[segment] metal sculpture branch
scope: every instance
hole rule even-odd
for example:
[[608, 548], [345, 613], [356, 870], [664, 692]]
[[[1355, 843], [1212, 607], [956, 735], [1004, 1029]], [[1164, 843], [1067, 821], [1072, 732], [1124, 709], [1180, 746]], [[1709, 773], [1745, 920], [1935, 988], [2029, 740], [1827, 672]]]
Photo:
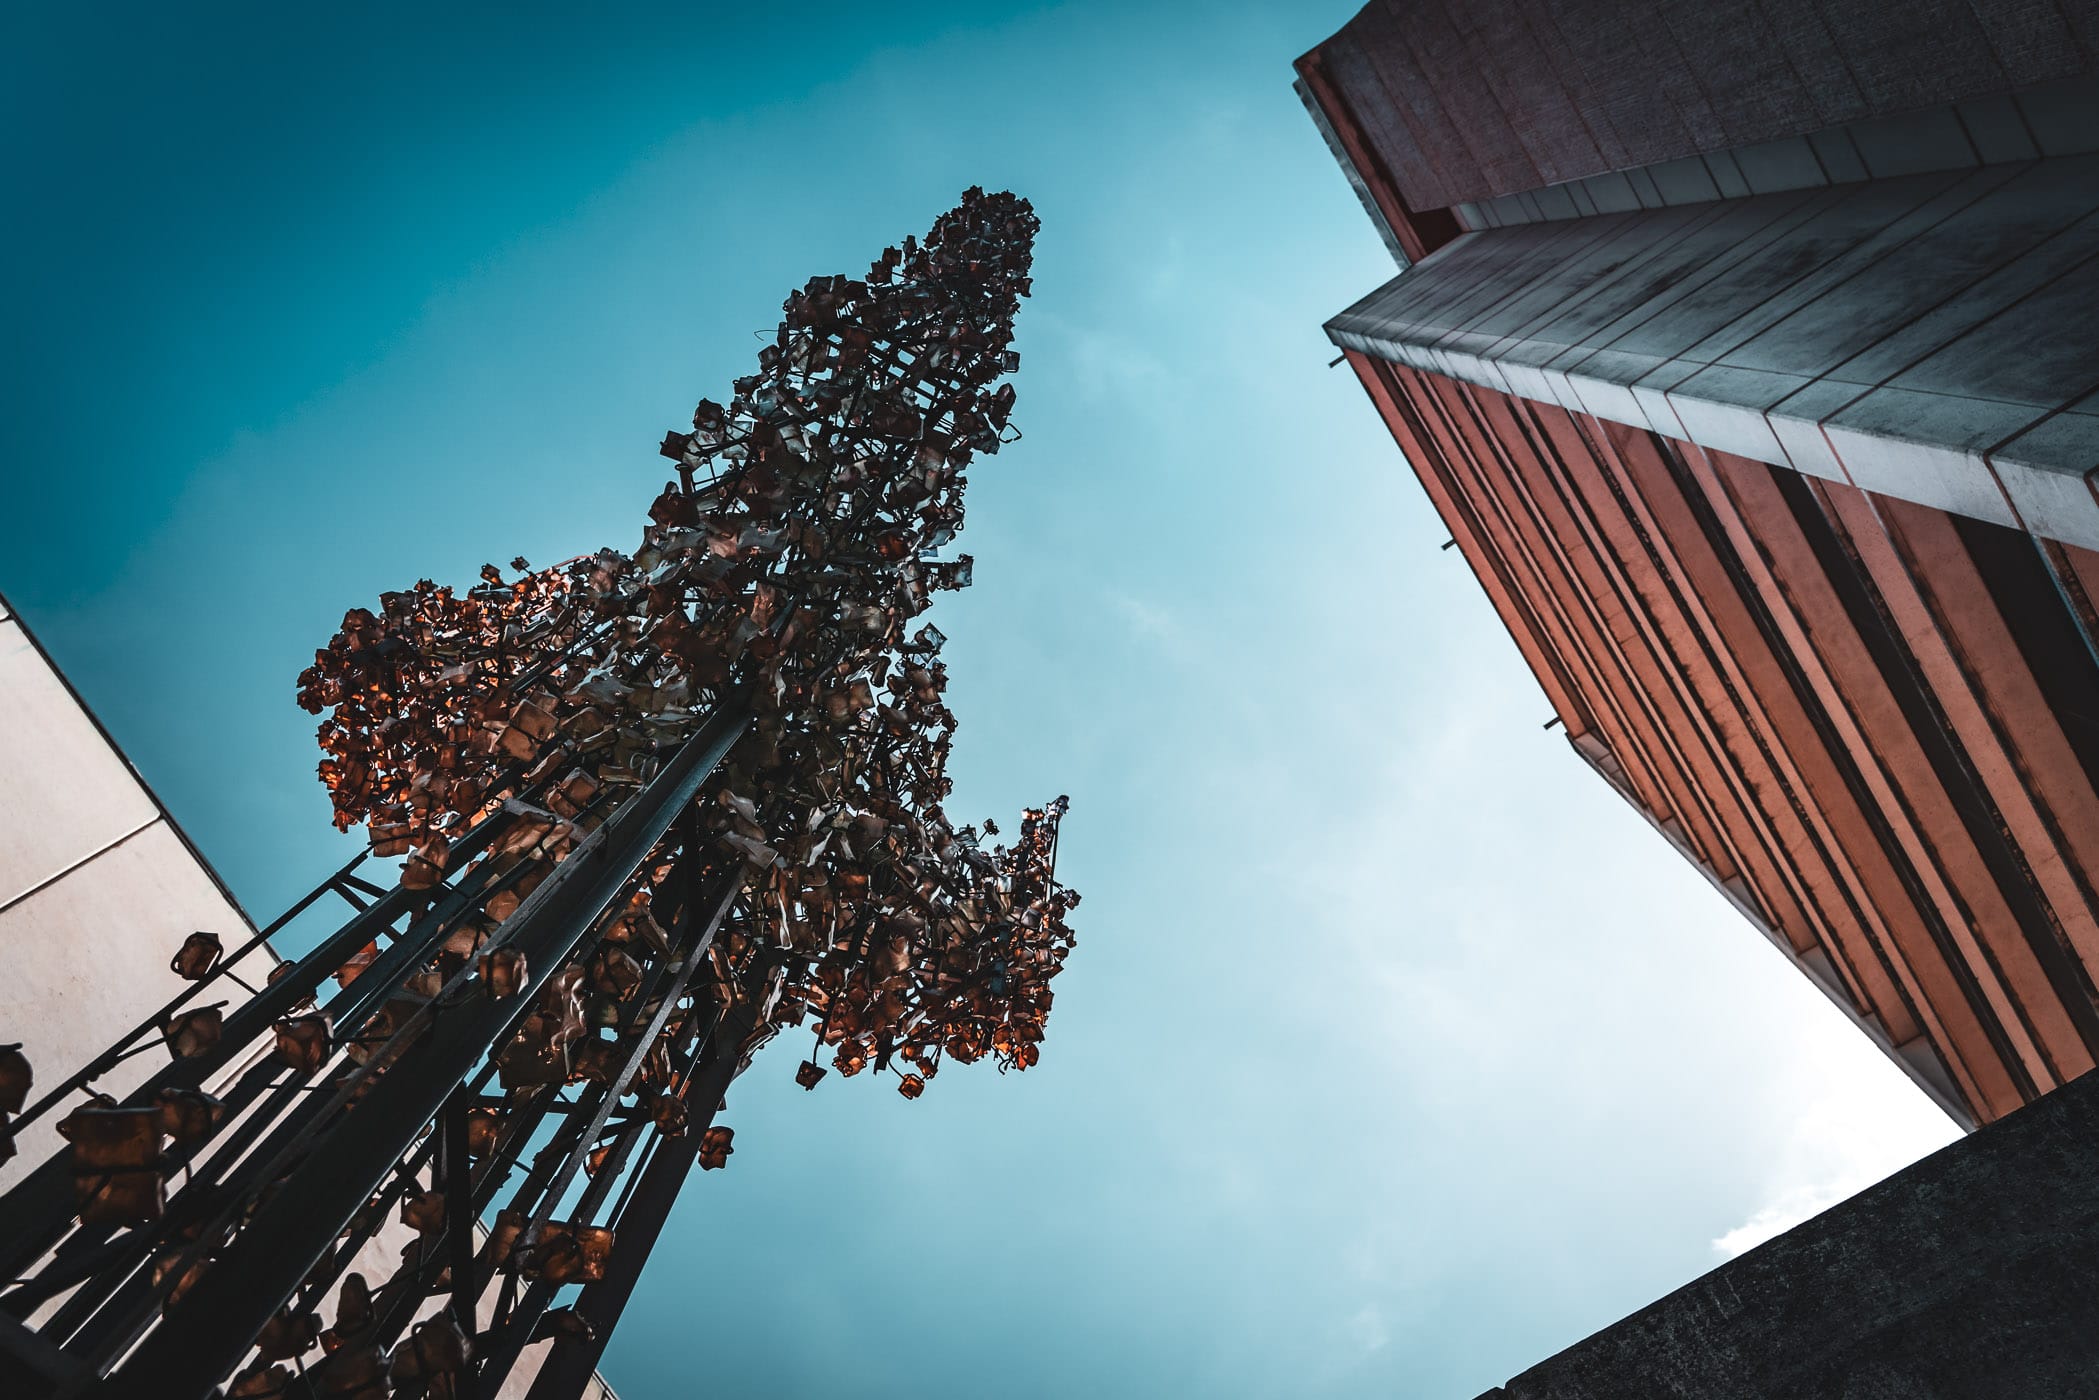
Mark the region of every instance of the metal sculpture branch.
[[[200, 1395], [491, 1396], [529, 1346], [553, 1339], [532, 1396], [577, 1394], [689, 1167], [724, 1165], [733, 1134], [713, 1120], [728, 1082], [783, 1028], [814, 1028], [799, 1084], [874, 1070], [916, 1099], [946, 1061], [1034, 1065], [1079, 897], [1055, 878], [1063, 798], [1024, 813], [1011, 845], [945, 814], [953, 717], [938, 629], [916, 621], [939, 591], [969, 584], [970, 556], [941, 557], [962, 526], [966, 468], [1010, 439], [1012, 320], [1026, 292], [1035, 219], [1025, 200], [973, 189], [925, 237], [885, 251], [864, 279], [818, 278], [788, 298], [777, 334], [726, 406], [707, 401], [661, 449], [676, 465], [633, 555], [607, 550], [535, 572], [520, 559], [461, 593], [426, 581], [353, 612], [299, 680], [300, 704], [320, 714], [321, 770], [340, 828], [365, 827], [372, 857], [406, 857], [390, 890], [341, 871], [293, 912], [333, 888], [362, 912], [234, 1012], [194, 1003], [239, 957], [200, 933], [172, 964], [193, 989], [32, 1106], [26, 1068], [0, 1051], [0, 1105], [23, 1121], [62, 1109], [69, 1148], [0, 1199], [1, 1308], [28, 1323], [36, 1344], [0, 1348], [24, 1394]], [[113, 1064], [157, 1041], [173, 1060], [123, 1101], [85, 1096]], [[371, 1284], [381, 1237], [401, 1239], [401, 1262]]]

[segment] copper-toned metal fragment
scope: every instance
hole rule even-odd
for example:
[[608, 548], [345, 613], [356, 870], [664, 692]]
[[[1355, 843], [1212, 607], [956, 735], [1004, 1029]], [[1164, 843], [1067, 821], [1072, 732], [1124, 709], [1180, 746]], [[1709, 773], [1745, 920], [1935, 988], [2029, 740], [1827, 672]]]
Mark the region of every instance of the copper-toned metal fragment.
[[228, 1400], [279, 1400], [288, 1394], [293, 1378], [291, 1372], [283, 1365], [260, 1361], [240, 1374], [227, 1389]]
[[388, 1360], [386, 1352], [376, 1345], [346, 1345], [328, 1356], [308, 1374], [316, 1394], [332, 1400], [388, 1400], [390, 1392], [387, 1372]]
[[702, 1134], [698, 1155], [702, 1169], [713, 1170], [725, 1167], [727, 1159], [733, 1152], [733, 1129], [723, 1126], [711, 1126]]
[[275, 1024], [273, 1056], [277, 1062], [291, 1067], [304, 1074], [317, 1073], [327, 1060], [330, 1048], [330, 1025], [327, 1013], [313, 1013], [291, 1018]]
[[542, 1315], [533, 1332], [533, 1340], [564, 1339], [584, 1341], [592, 1340], [596, 1334], [588, 1320], [577, 1313], [573, 1307], [563, 1307], [550, 1310]]
[[445, 1199], [442, 1193], [435, 1191], [411, 1190], [404, 1195], [401, 1207], [401, 1222], [427, 1238], [443, 1230], [445, 1219]]
[[474, 1107], [468, 1111], [466, 1139], [469, 1153], [476, 1158], [484, 1158], [494, 1151], [500, 1136], [502, 1121], [499, 1111], [490, 1107]]
[[429, 1385], [433, 1395], [452, 1392], [448, 1380], [465, 1369], [470, 1352], [468, 1340], [458, 1324], [447, 1312], [418, 1324], [409, 1339], [393, 1351], [388, 1378], [396, 1388], [404, 1388], [419, 1382]]
[[304, 1355], [318, 1345], [322, 1322], [317, 1314], [286, 1309], [279, 1312], [271, 1318], [257, 1338], [258, 1355], [266, 1362], [290, 1360]]
[[161, 1090], [155, 1097], [162, 1132], [174, 1142], [185, 1144], [199, 1142], [207, 1138], [225, 1115], [225, 1105], [217, 1098], [201, 1091], [169, 1087]]
[[211, 974], [223, 954], [223, 945], [218, 935], [199, 930], [189, 935], [171, 962], [171, 969], [177, 976], [190, 981], [200, 981]]
[[178, 1014], [170, 1018], [163, 1028], [163, 1035], [172, 1054], [178, 1059], [199, 1057], [209, 1053], [219, 1044], [223, 1029], [223, 1015], [221, 1006], [213, 1005]]
[[124, 1225], [159, 1219], [165, 1208], [165, 1179], [162, 1151], [161, 1115], [159, 1109], [92, 1105], [78, 1109], [58, 1123], [58, 1131], [70, 1142], [70, 1167], [74, 1181], [76, 1206], [81, 1219], [87, 1223]]
[[529, 971], [524, 953], [512, 946], [486, 950], [480, 954], [479, 971], [483, 986], [491, 997], [502, 999], [519, 994], [529, 984]]
[[555, 1284], [596, 1282], [604, 1277], [604, 1267], [614, 1241], [614, 1233], [606, 1228], [549, 1220], [541, 1226], [539, 1240], [526, 1253], [522, 1270], [527, 1276], [538, 1277]]

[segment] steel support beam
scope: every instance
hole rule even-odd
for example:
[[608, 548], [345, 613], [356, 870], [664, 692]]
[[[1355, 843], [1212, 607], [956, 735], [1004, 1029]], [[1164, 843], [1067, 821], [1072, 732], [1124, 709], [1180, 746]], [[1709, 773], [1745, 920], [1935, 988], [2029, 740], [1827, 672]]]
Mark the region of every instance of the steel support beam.
[[[97, 1392], [112, 1400], [203, 1400], [238, 1366], [262, 1326], [302, 1280], [460, 1083], [527, 1013], [532, 999], [520, 996], [499, 1002], [476, 994], [442, 1009], [419, 1041], [405, 1051], [336, 1122], [307, 1145], [301, 1172], [265, 1201], [237, 1240]], [[531, 968], [556, 968], [606, 909], [749, 724], [748, 707], [737, 704], [718, 710], [648, 785], [585, 840], [498, 930], [495, 940], [521, 949]]]

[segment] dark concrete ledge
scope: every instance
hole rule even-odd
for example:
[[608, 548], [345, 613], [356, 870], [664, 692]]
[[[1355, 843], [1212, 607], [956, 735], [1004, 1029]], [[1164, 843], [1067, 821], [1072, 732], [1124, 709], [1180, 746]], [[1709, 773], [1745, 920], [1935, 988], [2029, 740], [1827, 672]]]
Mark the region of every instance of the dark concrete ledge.
[[2039, 1400], [2086, 1400], [2099, 1395], [2099, 1072], [2094, 1072], [1742, 1256], [1482, 1396], [1480, 1400]]

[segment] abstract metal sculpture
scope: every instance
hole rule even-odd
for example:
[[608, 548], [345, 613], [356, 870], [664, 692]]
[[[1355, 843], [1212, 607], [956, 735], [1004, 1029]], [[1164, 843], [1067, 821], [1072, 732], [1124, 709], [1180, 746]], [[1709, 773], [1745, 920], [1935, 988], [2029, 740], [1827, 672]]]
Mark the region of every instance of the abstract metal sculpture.
[[[914, 1099], [947, 1060], [1034, 1064], [1078, 897], [1054, 878], [1062, 799], [1026, 813], [1009, 847], [945, 816], [951, 715], [937, 629], [908, 627], [937, 591], [969, 583], [970, 556], [938, 559], [961, 526], [965, 467], [1008, 433], [1011, 322], [1027, 286], [1035, 218], [1025, 200], [971, 189], [924, 239], [886, 250], [865, 279], [819, 278], [789, 297], [778, 333], [726, 408], [708, 401], [662, 448], [677, 466], [632, 557], [607, 550], [535, 573], [520, 559], [462, 594], [424, 582], [354, 612], [300, 680], [300, 703], [317, 713], [337, 825], [366, 827], [372, 857], [405, 856], [399, 883], [384, 889], [345, 867], [261, 937], [337, 891], [360, 911], [234, 1010], [200, 1003], [244, 952], [199, 933], [173, 955], [191, 989], [65, 1084], [29, 1104], [28, 1070], [0, 1051], [0, 1106], [20, 1123], [60, 1110], [70, 1146], [0, 1199], [0, 1389], [11, 1395], [206, 1396], [493, 1397], [532, 1343], [552, 1339], [529, 1393], [538, 1400], [579, 1394], [691, 1164], [723, 1166], [733, 1135], [713, 1120], [731, 1078], [782, 1028], [813, 1024], [816, 1044], [796, 1080], [886, 1072]], [[172, 1060], [121, 1102], [93, 1095], [92, 1082], [134, 1051], [159, 1045]]]

